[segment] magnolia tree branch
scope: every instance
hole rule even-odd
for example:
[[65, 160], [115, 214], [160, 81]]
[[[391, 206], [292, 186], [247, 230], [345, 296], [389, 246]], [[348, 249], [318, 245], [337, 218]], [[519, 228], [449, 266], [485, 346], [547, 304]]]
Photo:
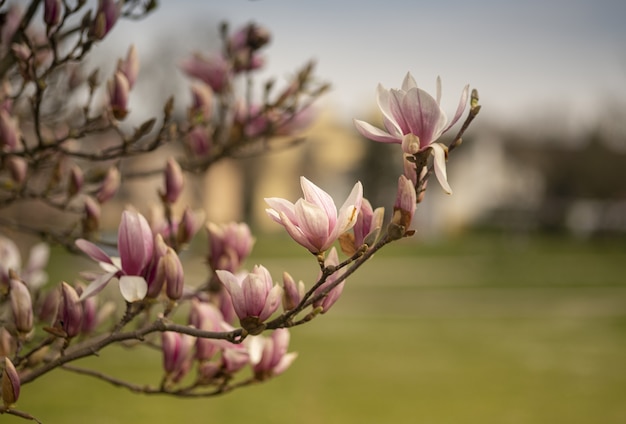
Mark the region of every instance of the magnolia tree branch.
[[[358, 181], [339, 208], [330, 195], [303, 176], [300, 181], [304, 196], [296, 201], [267, 197], [267, 212], [319, 266], [317, 276], [298, 281], [285, 272], [280, 285], [262, 264], [243, 270], [255, 242], [247, 223], [205, 223], [203, 213], [181, 203], [186, 176], [205, 173], [222, 159], [253, 158], [302, 143], [316, 101], [330, 86], [314, 78], [314, 62], [307, 63], [282, 86], [272, 79], [262, 82], [262, 95], [257, 97], [257, 70], [263, 68], [263, 53], [270, 40], [270, 32], [253, 22], [232, 33], [227, 25], [221, 25], [222, 46], [218, 52], [195, 52], [180, 65], [190, 83], [192, 98], [183, 117], [175, 112], [173, 96], [164, 103], [162, 113], [128, 130], [129, 102], [140, 66], [134, 46], [118, 61], [115, 70], [102, 81], [98, 71], [87, 71], [84, 59], [94, 46], [110, 33], [119, 18], [142, 19], [157, 6], [154, 0], [100, 0], [93, 10], [82, 1], [48, 0], [30, 2], [26, 10], [0, 2], [4, 38], [0, 42], [0, 228], [39, 237], [44, 242], [64, 246], [70, 253], [81, 253], [97, 262], [101, 271], [87, 270], [64, 281], [47, 283], [45, 269], [50, 251], [46, 243], [33, 245], [26, 261], [11, 238], [0, 236], [0, 347], [3, 413], [40, 422], [29, 414], [16, 409], [21, 387], [58, 368], [83, 375], [138, 393], [182, 397], [212, 397], [281, 375], [297, 357], [289, 351], [290, 329], [328, 312], [361, 266], [389, 243], [414, 235], [411, 222], [433, 172], [444, 190], [451, 192], [445, 171], [448, 155], [461, 144], [463, 135], [480, 110], [477, 91], [464, 90], [455, 116], [449, 121], [434, 97], [419, 88], [409, 73], [399, 89], [379, 95], [379, 104], [386, 114], [385, 130], [355, 119], [357, 131], [375, 141], [399, 144], [406, 162], [399, 172], [395, 201], [386, 220], [383, 206], [374, 208], [363, 196], [363, 185]], [[74, 361], [99, 354], [113, 344], [130, 349], [142, 345], [156, 350], [164, 357], [159, 385], [138, 384], [100, 370], [75, 366]], [[101, 237], [101, 210], [116, 200], [120, 188], [130, 181], [143, 183], [158, 202], [158, 212], [148, 220], [137, 203], [121, 212], [116, 241]], [[202, 227], [208, 234], [207, 264], [208, 282], [193, 286], [179, 255]], [[437, 140], [462, 117], [469, 97], [469, 112], [453, 141], [446, 146]], [[118, 295], [102, 291], [114, 279], [119, 287]], [[162, 174], [162, 185], [153, 188], [147, 179]], [[136, 160], [148, 162], [145, 169], [137, 170]], [[177, 206], [186, 206], [179, 216]]]

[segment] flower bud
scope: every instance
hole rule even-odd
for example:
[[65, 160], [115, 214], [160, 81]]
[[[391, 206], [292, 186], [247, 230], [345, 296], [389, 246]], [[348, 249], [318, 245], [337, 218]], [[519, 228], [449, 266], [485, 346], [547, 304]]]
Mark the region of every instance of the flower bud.
[[172, 332], [162, 332], [163, 367], [169, 381], [177, 382], [184, 377], [191, 367], [191, 356], [190, 354], [195, 338], [189, 335]]
[[213, 112], [213, 90], [207, 84], [201, 83], [197, 83], [192, 85], [191, 89], [192, 93], [192, 104], [189, 110], [189, 112], [191, 119], [198, 118], [203, 122], [209, 121]]
[[284, 271], [283, 278], [283, 297], [282, 301], [283, 309], [286, 311], [294, 309], [301, 301], [305, 293], [305, 286], [303, 281], [300, 281], [296, 284], [292, 276], [288, 273]]
[[20, 392], [20, 378], [13, 364], [8, 357], [4, 357], [4, 369], [2, 375], [2, 400], [5, 407], [9, 408], [17, 402]]
[[174, 249], [170, 247], [164, 256], [160, 259], [157, 279], [164, 281], [166, 295], [171, 300], [177, 300], [182, 297], [184, 285], [184, 273], [182, 265], [178, 256]]
[[83, 305], [79, 302], [79, 298], [78, 294], [74, 288], [65, 282], [62, 282], [61, 297], [61, 302], [59, 306], [59, 311], [57, 319], [61, 327], [65, 332], [68, 338], [72, 338], [79, 334], [82, 325], [83, 313]]
[[[219, 310], [213, 304], [193, 299], [192, 306], [189, 317], [189, 324], [196, 328], [207, 331], [220, 331], [223, 318]], [[205, 361], [210, 359], [216, 354], [219, 349], [218, 345], [214, 340], [203, 338], [197, 338], [195, 345], [195, 358], [201, 361]]]
[[120, 4], [116, 4], [115, 0], [99, 0], [98, 8], [90, 30], [90, 35], [99, 40], [103, 39], [110, 31], [116, 22], [119, 16], [121, 3]]
[[118, 167], [113, 166], [108, 169], [106, 174], [102, 182], [101, 186], [96, 195], [96, 198], [100, 204], [104, 203], [113, 197], [117, 192], [120, 186], [121, 181], [121, 177]]
[[26, 335], [31, 332], [33, 325], [33, 309], [31, 296], [27, 287], [22, 281], [12, 278], [10, 281], [10, 300], [13, 313], [15, 327], [18, 333], [22, 335]]
[[48, 291], [43, 298], [43, 300], [37, 314], [39, 321], [51, 325], [56, 321], [60, 305], [61, 298], [61, 294], [59, 290], [54, 289]]
[[139, 62], [138, 57], [135, 46], [132, 44], [129, 48], [126, 58], [123, 60], [119, 60], [118, 63], [117, 70], [123, 73], [127, 80], [128, 81], [129, 89], [132, 89], [136, 81], [139, 71]]
[[410, 227], [413, 216], [416, 209], [416, 204], [417, 198], [415, 188], [412, 181], [402, 174], [398, 181], [398, 189], [392, 219], [388, 230], [390, 235], [394, 238], [399, 238], [413, 233], [407, 229]]
[[123, 120], [127, 116], [128, 112], [127, 105], [128, 105], [130, 86], [127, 78], [121, 71], [116, 71], [113, 80], [109, 81], [108, 86], [109, 104], [114, 117], [119, 120]]
[[204, 223], [204, 211], [193, 211], [188, 207], [186, 207], [177, 228], [176, 240], [179, 246], [182, 246], [190, 243], [192, 239]]
[[194, 155], [201, 156], [206, 156], [210, 153], [212, 140], [209, 131], [206, 127], [202, 126], [195, 126], [187, 133], [186, 142], [187, 146]]
[[184, 187], [184, 178], [182, 170], [180, 166], [176, 160], [172, 158], [169, 158], [164, 171], [165, 187], [165, 192], [161, 193], [161, 197], [166, 203], [172, 204], [177, 201]]
[[[344, 280], [326, 293], [326, 295], [313, 303], [313, 308], [321, 308], [321, 313], [326, 313], [339, 298], [342, 293], [345, 284], [345, 280]], [[327, 288], [343, 275], [344, 269], [337, 271], [329, 276], [323, 284], [315, 290], [314, 295], [315, 296], [327, 290]], [[337, 266], [339, 262], [338, 254], [334, 246], [330, 251], [325, 261], [325, 266]]]
[[44, 21], [48, 27], [52, 27], [56, 25], [60, 22], [62, 5], [62, 0], [44, 0]]
[[91, 234], [95, 233], [99, 228], [101, 212], [100, 205], [91, 197], [89, 196], [84, 199], [84, 216], [82, 222], [82, 231], [84, 236], [87, 237]]
[[11, 357], [15, 352], [17, 345], [16, 341], [10, 333], [5, 327], [0, 327], [0, 357]]
[[270, 32], [265, 28], [253, 23], [249, 23], [234, 33], [230, 38], [229, 45], [232, 50], [237, 50], [246, 49], [257, 50], [268, 44], [271, 38]]

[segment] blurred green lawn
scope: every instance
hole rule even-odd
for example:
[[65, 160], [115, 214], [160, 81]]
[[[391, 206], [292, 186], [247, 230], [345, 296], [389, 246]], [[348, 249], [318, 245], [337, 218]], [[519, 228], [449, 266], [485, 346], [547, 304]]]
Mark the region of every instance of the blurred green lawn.
[[[353, 423], [486, 424], [557, 424], [626, 424], [626, 240], [583, 243], [557, 238], [510, 238], [490, 235], [436, 243], [406, 240], [381, 252], [348, 282], [343, 296], [328, 314], [292, 331], [292, 348], [300, 354], [290, 370], [275, 380], [212, 399], [190, 400], [140, 395], [58, 370], [23, 388], [19, 406], [47, 423], [250, 423], [347, 424]], [[283, 270], [289, 270], [295, 278], [310, 282], [316, 275], [314, 259], [288, 239], [258, 241], [256, 254], [250, 263], [265, 263], [278, 281]], [[95, 365], [147, 384], [159, 383], [161, 359], [156, 353], [107, 349], [99, 357], [86, 360], [84, 365]], [[10, 424], [24, 421], [3, 415], [0, 422]]]

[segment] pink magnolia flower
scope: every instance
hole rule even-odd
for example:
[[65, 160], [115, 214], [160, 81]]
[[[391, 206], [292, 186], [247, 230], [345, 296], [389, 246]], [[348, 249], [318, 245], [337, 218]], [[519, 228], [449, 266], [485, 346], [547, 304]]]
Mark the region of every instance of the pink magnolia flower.
[[195, 342], [195, 337], [189, 335], [172, 332], [163, 332], [161, 336], [163, 357], [163, 367], [168, 380], [175, 383], [181, 380], [188, 372], [191, 368], [192, 362], [192, 348]]
[[197, 78], [209, 85], [215, 93], [222, 93], [229, 86], [231, 75], [231, 66], [225, 58], [220, 55], [213, 55], [208, 58], [195, 53], [192, 57], [185, 60], [180, 65], [182, 70], [189, 76]]
[[282, 293], [282, 288], [274, 283], [268, 270], [261, 265], [255, 265], [252, 271], [240, 277], [226, 270], [217, 270], [216, 274], [231, 296], [232, 300], [233, 306], [243, 328], [253, 334], [257, 333], [258, 330], [262, 331], [262, 323], [270, 317], [277, 309], [281, 303]]
[[248, 350], [250, 354], [250, 361], [252, 364], [255, 377], [260, 380], [279, 375], [285, 371], [293, 362], [297, 356], [296, 352], [287, 353], [290, 337], [289, 331], [285, 328], [281, 328], [274, 331], [270, 337], [259, 336], [251, 338], [248, 346]]
[[206, 227], [209, 238], [209, 254], [207, 260], [210, 267], [214, 270], [218, 269], [233, 272], [237, 271], [241, 265], [250, 254], [252, 250], [255, 240], [251, 233], [250, 229], [246, 223], [240, 223], [232, 222], [230, 223], [218, 225], [213, 223], [208, 223]]
[[92, 23], [92, 27], [90, 29], [90, 35], [99, 40], [103, 39], [111, 30], [117, 21], [120, 14], [123, 1], [116, 3], [115, 0], [99, 0], [98, 7], [95, 18]]
[[434, 168], [436, 176], [445, 192], [452, 193], [447, 180], [445, 161], [447, 149], [444, 145], [436, 142], [439, 137], [458, 121], [464, 110], [468, 100], [469, 86], [464, 88], [454, 117], [450, 122], [440, 105], [441, 95], [441, 80], [437, 77], [437, 89], [436, 98], [419, 88], [411, 74], [407, 73], [401, 89], [385, 89], [379, 84], [377, 91], [377, 103], [383, 115], [385, 130], [380, 129], [366, 122], [359, 120], [353, 120], [357, 130], [365, 137], [378, 142], [402, 144], [404, 153], [412, 155], [430, 148], [434, 156]]
[[100, 264], [106, 273], [94, 279], [82, 293], [80, 299], [84, 299], [94, 295], [101, 291], [112, 278], [118, 277], [121, 294], [127, 302], [133, 302], [141, 300], [146, 296], [148, 287], [145, 277], [150, 268], [154, 250], [153, 234], [147, 221], [143, 216], [137, 212], [128, 210], [123, 212], [118, 232], [118, 244], [119, 258], [112, 258], [96, 245], [84, 239], [79, 239], [75, 242], [78, 248]]
[[265, 198], [266, 203], [271, 207], [265, 210], [273, 220], [282, 225], [293, 239], [314, 254], [318, 254], [325, 251], [344, 233], [354, 226], [361, 208], [363, 193], [361, 182], [356, 183], [347, 199], [338, 211], [331, 196], [304, 177], [301, 177], [301, 186], [305, 197], [297, 200], [295, 204], [281, 198]]

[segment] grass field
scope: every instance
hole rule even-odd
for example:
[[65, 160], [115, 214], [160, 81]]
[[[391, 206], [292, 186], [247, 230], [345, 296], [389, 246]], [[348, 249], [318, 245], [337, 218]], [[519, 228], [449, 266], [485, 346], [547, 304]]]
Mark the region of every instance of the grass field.
[[[381, 252], [348, 282], [342, 298], [328, 314], [292, 332], [292, 346], [300, 355], [289, 371], [273, 381], [213, 399], [185, 400], [137, 395], [60, 370], [24, 387], [18, 407], [49, 423], [249, 423], [304, 424], [399, 423], [440, 424], [621, 424], [626, 423], [626, 240], [585, 243], [555, 238], [511, 238], [491, 235], [437, 243], [406, 241]], [[252, 263], [263, 262], [278, 280], [283, 269], [308, 282], [315, 273], [315, 263], [290, 240], [259, 241]], [[117, 375], [130, 375], [135, 382], [158, 383], [161, 357], [144, 351], [133, 354], [110, 348], [97, 358], [89, 358], [83, 364], [102, 366]], [[10, 424], [23, 421], [2, 415], [0, 422]]]

